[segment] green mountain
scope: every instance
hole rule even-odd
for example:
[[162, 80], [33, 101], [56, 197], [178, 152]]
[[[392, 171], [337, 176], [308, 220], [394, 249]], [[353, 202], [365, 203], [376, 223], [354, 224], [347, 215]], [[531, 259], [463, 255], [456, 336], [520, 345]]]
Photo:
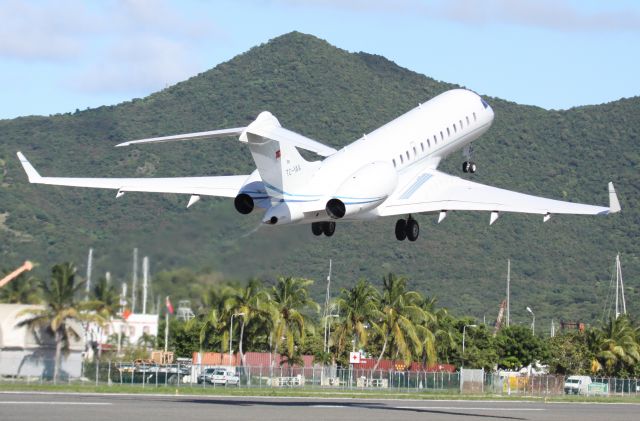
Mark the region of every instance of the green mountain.
[[[308, 226], [257, 230], [259, 215], [237, 215], [230, 200], [205, 198], [187, 211], [185, 195], [128, 194], [116, 200], [114, 192], [29, 185], [14, 153], [21, 149], [43, 175], [96, 176], [160, 176], [237, 174], [250, 172], [253, 166], [249, 152], [233, 140], [200, 141], [113, 149], [120, 140], [245, 125], [264, 109], [273, 112], [284, 126], [337, 147], [348, 143], [445, 90], [456, 87], [400, 67], [381, 56], [343, 51], [313, 36], [293, 32], [274, 39], [190, 79], [149, 96], [120, 104], [47, 117], [25, 117], [0, 121], [0, 267], [13, 268], [27, 258], [40, 262], [39, 274], [43, 277], [54, 262], [74, 260], [83, 272], [88, 247], [95, 248], [95, 273], [112, 272], [119, 281], [129, 276], [132, 247], [151, 257], [153, 272], [184, 266], [196, 272], [211, 271], [233, 279], [290, 275], [316, 279], [313, 294], [321, 298], [329, 259], [333, 259], [335, 290], [365, 276], [377, 282], [388, 270], [410, 277], [412, 288], [437, 297], [456, 314], [494, 320], [504, 294], [507, 258], [512, 259], [512, 318], [517, 322], [527, 323], [526, 305], [532, 307], [545, 331], [551, 318], [592, 322], [601, 319], [609, 291], [615, 253], [621, 253], [628, 306], [633, 315], [640, 312], [639, 256], [638, 235], [640, 97], [555, 112], [486, 96], [497, 114], [492, 128], [476, 145], [477, 181], [533, 194], [588, 203], [607, 204], [606, 182], [615, 182], [623, 210], [621, 214], [610, 217], [556, 216], [543, 225], [541, 217], [505, 214], [490, 228], [488, 214], [455, 213], [438, 225], [434, 215], [419, 215], [422, 234], [417, 243], [396, 242], [393, 232], [395, 218], [340, 225], [332, 238], [313, 237]], [[444, 171], [459, 175], [461, 156], [456, 154], [443, 163]], [[171, 286], [185, 296], [198, 294], [188, 282]]]

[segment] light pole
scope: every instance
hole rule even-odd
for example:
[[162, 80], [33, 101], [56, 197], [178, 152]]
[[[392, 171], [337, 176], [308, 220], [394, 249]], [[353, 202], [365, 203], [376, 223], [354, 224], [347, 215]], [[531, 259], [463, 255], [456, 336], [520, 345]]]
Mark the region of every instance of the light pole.
[[463, 330], [462, 350], [462, 354], [463, 360], [464, 362], [465, 344], [466, 328], [469, 327], [473, 327], [474, 328], [478, 326], [474, 324], [470, 324], [472, 325], [464, 325]]
[[244, 313], [236, 313], [231, 315], [230, 327], [229, 342], [229, 355], [230, 359], [229, 360], [229, 364], [231, 364], [232, 352], [232, 334], [233, 322], [233, 318], [236, 316], [243, 316], [246, 314]]
[[337, 315], [330, 314], [329, 316], [328, 314], [326, 321], [325, 321], [327, 328], [326, 326], [325, 333], [325, 338], [324, 351], [328, 353], [329, 351], [329, 342], [331, 330], [331, 322], [330, 318], [336, 318], [340, 316], [336, 314]]
[[535, 315], [531, 308], [527, 306], [526, 309], [532, 316], [532, 323], [531, 325], [532, 333], [535, 337]]

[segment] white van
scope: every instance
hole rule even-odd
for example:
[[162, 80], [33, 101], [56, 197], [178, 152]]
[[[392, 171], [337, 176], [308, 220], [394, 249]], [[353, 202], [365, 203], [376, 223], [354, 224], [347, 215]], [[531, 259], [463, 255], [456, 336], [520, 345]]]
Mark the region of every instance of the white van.
[[589, 385], [593, 382], [589, 376], [582, 376], [574, 375], [567, 378], [564, 384], [564, 390], [565, 394], [587, 394]]

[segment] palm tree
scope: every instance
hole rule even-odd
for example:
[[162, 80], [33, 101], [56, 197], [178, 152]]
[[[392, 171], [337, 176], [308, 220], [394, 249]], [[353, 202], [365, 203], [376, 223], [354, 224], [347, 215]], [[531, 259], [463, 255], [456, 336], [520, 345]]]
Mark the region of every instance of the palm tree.
[[214, 347], [218, 347], [223, 353], [228, 351], [228, 343], [229, 335], [228, 328], [230, 316], [230, 312], [228, 306], [229, 299], [233, 294], [233, 288], [226, 286], [210, 289], [205, 296], [204, 302], [209, 308], [205, 314], [200, 331], [199, 340], [201, 349]]
[[383, 277], [383, 290], [381, 302], [382, 317], [379, 322], [373, 325], [374, 329], [383, 339], [382, 349], [373, 369], [375, 371], [383, 357], [390, 341], [395, 347], [394, 359], [401, 355], [407, 365], [412, 359], [413, 355], [419, 355], [422, 351], [422, 343], [419, 336], [419, 330], [416, 326], [424, 321], [425, 317], [424, 312], [419, 305], [422, 300], [421, 294], [414, 291], [407, 291], [406, 286], [407, 282], [405, 278], [397, 277], [391, 273], [387, 277]]
[[73, 322], [94, 322], [102, 325], [104, 320], [99, 314], [86, 312], [86, 306], [76, 301], [76, 296], [83, 286], [83, 282], [76, 283], [75, 276], [76, 268], [70, 263], [64, 263], [53, 266], [50, 283], [42, 281], [40, 286], [43, 292], [43, 299], [45, 303], [45, 309], [28, 309], [22, 312], [31, 316], [18, 324], [21, 326], [28, 326], [31, 330], [44, 329], [54, 337], [56, 347], [55, 354], [53, 379], [55, 384], [59, 376], [62, 354], [68, 351], [71, 339], [80, 339], [80, 333], [76, 331], [72, 325]]
[[93, 290], [93, 300], [92, 305], [95, 306], [95, 310], [106, 319], [109, 319], [117, 315], [120, 305], [120, 295], [117, 291], [116, 288], [107, 281], [106, 277], [101, 277], [97, 282]]
[[368, 329], [381, 318], [382, 314], [379, 309], [380, 293], [368, 281], [361, 279], [357, 284], [350, 289], [342, 289], [340, 296], [335, 303], [342, 315], [340, 318], [341, 322], [336, 329], [334, 335], [336, 339], [337, 350], [337, 354], [342, 354], [346, 349], [348, 344], [352, 343], [356, 349], [366, 346], [368, 339]]
[[417, 325], [418, 332], [422, 343], [422, 353], [421, 358], [423, 367], [436, 363], [438, 358], [437, 347], [437, 342], [438, 336], [444, 333], [439, 326], [439, 321], [446, 317], [447, 313], [446, 309], [436, 309], [437, 299], [427, 297], [419, 304], [423, 312], [423, 323]]
[[290, 356], [294, 356], [296, 339], [301, 345], [304, 341], [304, 333], [306, 316], [304, 310], [311, 309], [317, 312], [320, 306], [309, 297], [307, 288], [314, 281], [305, 279], [288, 277], [284, 278], [281, 277], [272, 289], [270, 306], [269, 310], [273, 325], [272, 336], [272, 340], [274, 344], [274, 354], [278, 354], [279, 344], [283, 338], [286, 342], [286, 354]]
[[241, 358], [242, 365], [246, 367], [246, 360], [243, 348], [243, 343], [245, 330], [245, 326], [251, 322], [263, 316], [268, 314], [269, 294], [265, 291], [261, 282], [256, 279], [252, 279], [247, 286], [237, 288], [231, 291], [229, 296], [225, 302], [225, 306], [232, 315], [237, 315], [240, 320], [239, 351]]
[[595, 336], [597, 349], [597, 358], [609, 375], [614, 375], [625, 366], [632, 366], [640, 361], [640, 345], [638, 335], [638, 330], [634, 328], [630, 320], [625, 314], [616, 319], [612, 318], [604, 329], [598, 330]]

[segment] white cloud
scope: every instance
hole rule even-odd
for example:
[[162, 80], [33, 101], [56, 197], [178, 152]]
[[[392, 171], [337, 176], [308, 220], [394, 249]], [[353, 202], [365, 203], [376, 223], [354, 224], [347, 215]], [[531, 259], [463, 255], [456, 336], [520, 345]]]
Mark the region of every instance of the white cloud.
[[73, 88], [87, 93], [131, 93], [140, 94], [163, 88], [166, 86], [188, 78], [198, 71], [197, 61], [190, 54], [183, 44], [163, 37], [149, 36], [144, 35], [121, 43], [116, 43], [107, 49], [101, 59], [84, 69], [69, 82]]
[[106, 0], [99, 2], [86, 2], [79, 0], [47, 0], [28, 2], [13, 0], [0, 0], [0, 59], [16, 59], [24, 61], [49, 61], [62, 64], [71, 64], [75, 70], [70, 73], [66, 85], [74, 89], [91, 93], [119, 92], [124, 93], [145, 93], [174, 83], [194, 74], [198, 69], [199, 48], [205, 43], [220, 38], [222, 34], [210, 21], [198, 16], [188, 16], [178, 2], [173, 3], [166, 0]]
[[46, 3], [39, 5], [32, 3], [15, 0], [0, 1], [0, 57], [24, 60], [63, 60], [76, 57], [83, 52], [84, 46], [80, 34], [91, 31], [92, 25], [83, 5], [75, 2], [65, 1]]
[[635, 9], [617, 5], [612, 1], [612, 10], [588, 10], [581, 1], [560, 0], [387, 0], [270, 0], [271, 3], [297, 7], [323, 7], [333, 9], [339, 9], [362, 13], [392, 13], [406, 15], [419, 15], [431, 18], [440, 19], [469, 24], [485, 25], [496, 24], [513, 24], [531, 27], [564, 31], [588, 31], [595, 32], [640, 31], [640, 13]]

